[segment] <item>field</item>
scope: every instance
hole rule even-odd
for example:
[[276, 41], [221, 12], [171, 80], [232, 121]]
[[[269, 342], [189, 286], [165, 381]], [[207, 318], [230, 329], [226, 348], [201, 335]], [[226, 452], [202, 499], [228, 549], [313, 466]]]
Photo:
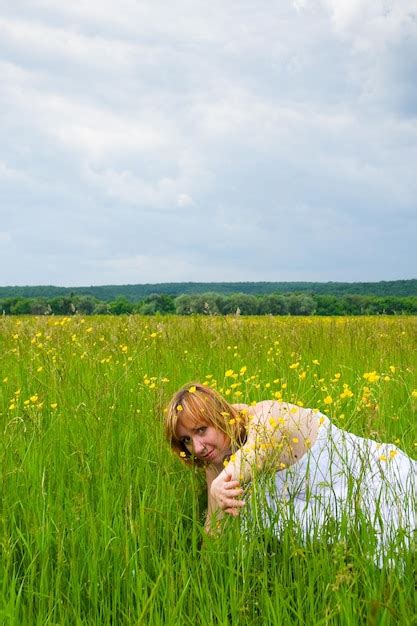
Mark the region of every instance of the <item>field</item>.
[[379, 440], [394, 442], [415, 459], [417, 435], [416, 404], [417, 317], [324, 318], [104, 317], [74, 318], [1, 318], [0, 323], [0, 397], [2, 498], [0, 540], [0, 623], [7, 625], [211, 625], [262, 624], [354, 625], [412, 624], [415, 612], [413, 555], [405, 551], [391, 567], [378, 568], [366, 553], [366, 536], [305, 545], [290, 531], [279, 542], [268, 532], [246, 537], [239, 534], [239, 519], [228, 519], [221, 537], [207, 537], [203, 531], [205, 500], [203, 477], [172, 456], [162, 436], [163, 410], [171, 394], [186, 381], [197, 380], [214, 385], [233, 402], [276, 398], [323, 410], [341, 427]]

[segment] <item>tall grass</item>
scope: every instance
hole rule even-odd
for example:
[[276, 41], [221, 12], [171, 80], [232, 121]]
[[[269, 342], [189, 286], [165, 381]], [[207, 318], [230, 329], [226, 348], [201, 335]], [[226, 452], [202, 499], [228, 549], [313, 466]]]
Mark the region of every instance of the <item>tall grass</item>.
[[270, 530], [242, 537], [237, 519], [228, 519], [221, 537], [206, 537], [202, 528], [205, 504], [204, 481], [200, 472], [186, 468], [170, 454], [162, 434], [163, 409], [171, 393], [188, 380], [207, 382], [221, 390], [231, 401], [252, 401], [276, 397], [322, 409], [340, 426], [383, 441], [394, 441], [411, 456], [416, 456], [416, 318], [146, 318], [133, 316], [126, 318], [4, 318], [0, 320], [0, 395], [2, 496], [1, 500], [0, 623], [9, 625], [154, 624], [335, 624], [411, 624], [414, 616], [413, 555], [405, 551], [398, 566], [379, 569], [364, 551], [368, 536], [348, 537], [331, 542], [313, 541], [305, 545], [290, 528], [279, 541]]

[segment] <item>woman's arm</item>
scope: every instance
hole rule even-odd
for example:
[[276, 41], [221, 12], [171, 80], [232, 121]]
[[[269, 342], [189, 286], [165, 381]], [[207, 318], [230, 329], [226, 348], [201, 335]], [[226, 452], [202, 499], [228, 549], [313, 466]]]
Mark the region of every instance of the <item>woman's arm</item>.
[[231, 505], [230, 498], [232, 491], [229, 486], [232, 482], [235, 490], [242, 483], [246, 483], [253, 479], [256, 472], [271, 470], [277, 471], [281, 464], [284, 468], [283, 457], [287, 458], [291, 451], [291, 446], [304, 445], [295, 437], [297, 444], [290, 442], [290, 432], [305, 430], [302, 424], [306, 423], [308, 417], [312, 412], [294, 405], [272, 401], [265, 401], [249, 408], [248, 413], [247, 441], [241, 448], [231, 455], [229, 463], [219, 475], [212, 480], [210, 488], [210, 496], [218, 507], [234, 515], [238, 515], [243, 502], [237, 498]]
[[[244, 502], [235, 500], [244, 493], [238, 481], [234, 481], [231, 476], [227, 476], [222, 483], [222, 506], [212, 494], [212, 484], [219, 476], [216, 469], [212, 466], [208, 466], [206, 470], [208, 500], [208, 504], [205, 525], [205, 531], [208, 533], [215, 531], [217, 529], [218, 523], [224, 516], [226, 512], [235, 516], [239, 514], [239, 507], [244, 506]], [[237, 504], [238, 501], [242, 504]]]

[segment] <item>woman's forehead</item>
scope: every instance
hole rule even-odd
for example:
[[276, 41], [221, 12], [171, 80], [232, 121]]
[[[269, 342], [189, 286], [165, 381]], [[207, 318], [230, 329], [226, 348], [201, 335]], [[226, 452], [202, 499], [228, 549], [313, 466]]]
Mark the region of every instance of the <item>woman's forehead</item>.
[[181, 430], [192, 430], [197, 426], [205, 423], [208, 421], [202, 416], [197, 417], [190, 415], [184, 415], [177, 421], [176, 430], [177, 434]]

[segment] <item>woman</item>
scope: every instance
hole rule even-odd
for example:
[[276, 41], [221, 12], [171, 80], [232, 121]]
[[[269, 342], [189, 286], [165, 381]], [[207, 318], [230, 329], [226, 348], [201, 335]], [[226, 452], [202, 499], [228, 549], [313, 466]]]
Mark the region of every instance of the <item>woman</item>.
[[380, 444], [372, 440], [362, 438], [337, 428], [322, 413], [283, 402], [263, 401], [253, 406], [242, 404], [229, 404], [217, 391], [197, 383], [188, 383], [174, 395], [168, 406], [165, 423], [166, 436], [173, 450], [185, 461], [204, 468], [207, 482], [208, 506], [205, 528], [209, 532], [218, 525], [219, 519], [226, 514], [238, 516], [245, 504], [243, 487], [258, 477], [272, 476], [272, 486], [266, 482], [261, 514], [263, 522], [273, 526], [278, 535], [292, 518], [305, 537], [318, 535], [328, 522], [334, 520], [340, 525], [343, 520], [361, 519], [372, 526], [376, 534], [377, 547], [382, 548], [396, 539], [398, 531], [410, 538], [416, 526], [415, 511], [416, 479], [417, 463], [392, 444]]

